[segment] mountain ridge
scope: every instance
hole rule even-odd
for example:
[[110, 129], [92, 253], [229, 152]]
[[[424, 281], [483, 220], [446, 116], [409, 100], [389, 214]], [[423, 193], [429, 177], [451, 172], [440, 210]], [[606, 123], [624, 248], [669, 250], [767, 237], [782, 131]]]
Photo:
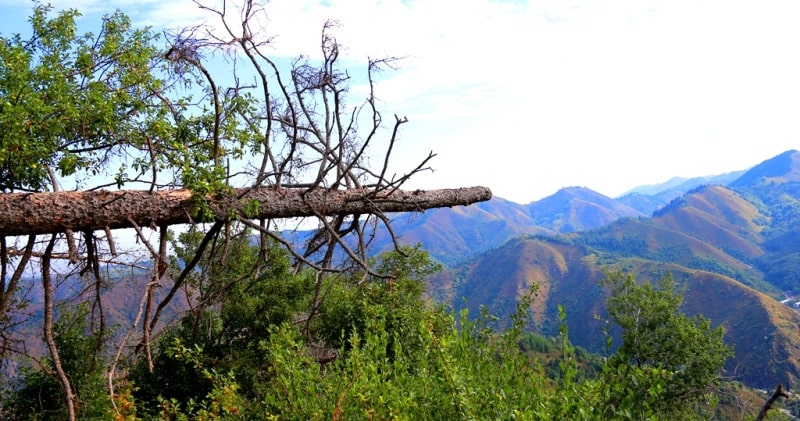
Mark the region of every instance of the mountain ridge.
[[[412, 214], [394, 215], [393, 228], [403, 242], [409, 244], [423, 243], [434, 258], [447, 266], [452, 266], [492, 248], [497, 247], [515, 236], [533, 234], [553, 235], [596, 228], [623, 218], [648, 217], [676, 201], [695, 189], [710, 185], [726, 186], [746, 177], [776, 170], [764, 168], [775, 166], [774, 160], [779, 157], [785, 161], [787, 156], [796, 160], [795, 168], [800, 168], [800, 155], [795, 150], [791, 150], [744, 170], [734, 171], [719, 175], [690, 178], [674, 178], [667, 182], [646, 187], [654, 193], [650, 195], [637, 192], [638, 187], [615, 199], [585, 187], [575, 186], [563, 187], [553, 194], [525, 205], [495, 196], [489, 201], [461, 208], [446, 208], [429, 210], [423, 214]], [[390, 249], [393, 245], [386, 232], [378, 234], [373, 246], [379, 251]], [[748, 184], [741, 182], [735, 187], [746, 190]], [[458, 248], [451, 249], [446, 242], [459, 244]], [[788, 176], [800, 179], [800, 169], [796, 169], [797, 174]], [[492, 238], [488, 241], [484, 240], [488, 234]], [[491, 223], [493, 228], [486, 228]]]

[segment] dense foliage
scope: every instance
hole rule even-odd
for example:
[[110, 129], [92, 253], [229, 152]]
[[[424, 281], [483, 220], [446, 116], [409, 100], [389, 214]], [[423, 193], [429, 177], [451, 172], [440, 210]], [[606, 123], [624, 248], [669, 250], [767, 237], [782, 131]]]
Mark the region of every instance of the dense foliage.
[[[624, 419], [702, 419], [711, 417], [713, 391], [729, 349], [723, 344], [719, 329], [712, 329], [702, 320], [689, 318], [675, 311], [680, 300], [665, 277], [659, 289], [634, 283], [632, 276], [610, 273], [606, 281], [612, 290], [608, 311], [621, 328], [623, 341], [617, 353], [608, 358], [590, 357], [570, 344], [563, 309], [561, 335], [554, 341], [525, 332], [532, 297], [520, 302], [509, 330], [493, 331], [491, 315], [454, 314], [425, 300], [423, 278], [438, 268], [419, 247], [383, 254], [376, 263], [396, 276], [391, 278], [367, 277], [357, 271], [334, 278], [317, 292], [309, 273], [292, 271], [288, 255], [277, 246], [270, 248], [269, 264], [257, 279], [244, 277], [246, 263], [260, 248], [249, 245], [246, 234], [229, 239], [234, 258], [224, 262], [212, 259], [214, 273], [197, 272], [197, 290], [212, 291], [207, 305], [189, 312], [157, 340], [151, 366], [142, 354], [130, 364], [127, 377], [115, 379], [114, 407], [102, 385], [103, 354], [95, 351], [96, 339], [77, 335], [85, 326], [74, 324], [57, 329], [65, 368], [76, 383], [80, 419], [113, 416], [119, 419]], [[62, 419], [64, 415], [57, 383], [45, 369], [31, 369], [4, 402], [2, 419]], [[313, 315], [308, 311], [315, 297], [323, 296]], [[192, 234], [181, 237], [190, 248]], [[81, 321], [86, 314], [74, 314]]]

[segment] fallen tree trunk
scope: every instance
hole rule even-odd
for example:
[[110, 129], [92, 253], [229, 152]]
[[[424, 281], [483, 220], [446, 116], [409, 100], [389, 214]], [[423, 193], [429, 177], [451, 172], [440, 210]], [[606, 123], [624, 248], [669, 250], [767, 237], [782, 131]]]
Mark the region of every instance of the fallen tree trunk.
[[[193, 204], [190, 190], [177, 190], [152, 192], [133, 190], [107, 191], [100, 190], [33, 193], [14, 193], [0, 194], [0, 236], [58, 233], [70, 230], [74, 232], [124, 228], [130, 228], [136, 225], [150, 227], [191, 223]], [[226, 219], [231, 215], [251, 219], [288, 218], [320, 215], [338, 215], [417, 211], [433, 208], [465, 205], [491, 199], [491, 191], [485, 187], [473, 187], [424, 191], [395, 190], [390, 194], [376, 193], [372, 190], [351, 189], [339, 191], [282, 189], [235, 189], [232, 195], [217, 199], [209, 199], [210, 206], [218, 219]], [[258, 201], [257, 212], [253, 211], [253, 200]], [[245, 205], [251, 212], [245, 214]]]

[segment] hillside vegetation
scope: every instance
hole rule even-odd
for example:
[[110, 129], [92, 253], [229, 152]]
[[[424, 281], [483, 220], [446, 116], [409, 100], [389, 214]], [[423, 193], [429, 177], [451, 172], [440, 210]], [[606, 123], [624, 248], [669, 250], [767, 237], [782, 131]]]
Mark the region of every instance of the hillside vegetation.
[[[510, 314], [519, 292], [538, 287], [538, 300], [532, 307], [534, 328], [546, 335], [555, 335], [558, 329], [557, 305], [565, 307], [574, 343], [593, 351], [602, 352], [606, 294], [598, 284], [605, 269], [623, 270], [646, 282], [653, 282], [667, 274], [673, 275], [685, 300], [682, 309], [692, 314], [701, 314], [725, 329], [725, 338], [734, 348], [735, 356], [727, 365], [729, 375], [751, 386], [768, 389], [779, 383], [794, 387], [800, 380], [800, 316], [791, 306], [797, 299], [780, 303], [800, 291], [800, 230], [800, 182], [797, 151], [790, 151], [744, 172], [728, 186], [706, 185], [695, 187], [669, 202], [650, 216], [623, 217], [604, 224], [596, 223], [596, 211], [591, 211], [585, 220], [586, 225], [597, 224], [595, 228], [553, 235], [523, 235], [514, 237], [504, 244], [428, 280], [431, 295], [460, 307], [463, 297], [473, 313], [481, 304], [499, 314]], [[569, 214], [576, 220], [581, 218], [585, 191], [576, 201], [541, 200], [545, 203], [562, 203], [560, 215]], [[566, 189], [554, 195], [563, 198]], [[597, 206], [610, 202], [606, 197]]]

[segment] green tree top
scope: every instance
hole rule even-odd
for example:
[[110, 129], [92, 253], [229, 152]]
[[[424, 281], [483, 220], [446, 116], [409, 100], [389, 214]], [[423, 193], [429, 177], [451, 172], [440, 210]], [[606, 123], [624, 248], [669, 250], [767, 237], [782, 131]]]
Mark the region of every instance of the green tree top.
[[725, 361], [733, 355], [732, 348], [724, 343], [724, 332], [722, 327], [712, 328], [709, 320], [701, 315], [689, 316], [681, 312], [682, 297], [675, 291], [675, 282], [670, 274], [662, 277], [656, 286], [646, 283], [636, 283], [633, 275], [619, 271], [607, 273], [602, 283], [610, 288], [611, 294], [607, 302], [608, 315], [621, 329], [621, 342], [615, 358], [617, 364], [631, 364], [639, 368], [651, 367], [669, 373], [669, 380], [661, 397], [664, 405], [684, 406], [703, 401], [712, 387], [718, 383]]
[[50, 6], [35, 4], [30, 21], [33, 34], [26, 40], [18, 34], [0, 39], [0, 191], [46, 191], [55, 181], [49, 170], [57, 170], [60, 176], [71, 176], [81, 169], [91, 175], [99, 175], [112, 156], [121, 153], [123, 144], [144, 149], [149, 131], [145, 126], [154, 119], [158, 111], [152, 106], [155, 94], [163, 89], [163, 83], [153, 71], [158, 55], [153, 43], [157, 37], [147, 29], [132, 29], [129, 18], [119, 12], [104, 17], [99, 34], [78, 34], [75, 20], [80, 14], [75, 10], [65, 10], [52, 17]]

